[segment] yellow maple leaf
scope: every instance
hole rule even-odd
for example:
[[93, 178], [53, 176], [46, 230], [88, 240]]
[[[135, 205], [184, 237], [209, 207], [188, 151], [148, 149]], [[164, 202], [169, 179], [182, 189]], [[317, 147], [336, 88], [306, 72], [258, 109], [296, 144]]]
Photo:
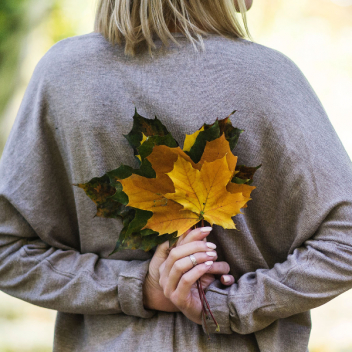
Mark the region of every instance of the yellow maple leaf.
[[233, 172], [229, 170], [226, 156], [211, 162], [204, 161], [201, 170], [193, 169], [192, 164], [179, 156], [172, 171], [167, 174], [173, 182], [176, 192], [164, 194], [165, 197], [174, 201], [184, 206], [184, 209], [191, 211], [208, 221], [211, 225], [216, 224], [228, 229], [237, 229], [231, 218], [237, 214], [241, 213], [240, 209], [248, 200], [241, 192], [235, 193], [231, 193], [227, 191], [226, 186], [230, 182]]
[[119, 180], [123, 187], [123, 191], [128, 194], [129, 202], [127, 205], [133, 207], [153, 212], [153, 215], [142, 229], [149, 228], [162, 234], [178, 231], [178, 236], [180, 236], [199, 221], [199, 216], [189, 211], [183, 209], [183, 206], [163, 196], [164, 193], [173, 192], [174, 188], [173, 184], [167, 175], [157, 174], [157, 178], [147, 178], [133, 173], [131, 176], [125, 179]]
[[171, 171], [174, 165], [179, 155], [180, 156], [192, 164], [193, 167], [196, 167], [196, 165], [188, 155], [179, 147], [173, 148], [164, 145], [160, 145], [154, 147], [151, 154], [146, 157], [149, 161], [157, 174], [164, 174]]
[[183, 209], [183, 206], [171, 200], [166, 199], [167, 203], [165, 207], [157, 209], [153, 208], [153, 216], [149, 219], [147, 223], [141, 230], [148, 228], [158, 232], [161, 234], [168, 233], [172, 233], [178, 230], [177, 237], [180, 236], [193, 226], [199, 222], [199, 216], [193, 212]]
[[180, 147], [172, 148], [164, 145], [156, 146], [153, 149], [152, 153], [147, 157], [156, 173], [169, 173], [173, 168], [178, 156], [180, 156], [187, 161], [191, 163], [193, 168], [200, 170], [204, 162], [205, 161], [210, 162], [222, 158], [225, 154], [229, 168], [233, 175], [236, 173], [235, 169], [238, 157], [234, 156], [230, 149], [229, 143], [223, 133], [220, 137], [212, 141], [207, 141], [200, 161], [196, 165], [192, 160]]
[[[244, 184], [238, 184], [230, 182], [229, 182], [226, 187], [227, 191], [228, 191], [231, 193], [236, 193], [241, 192], [243, 195], [247, 200], [248, 201], [252, 199], [253, 198], [250, 198], [251, 191], [255, 189], [257, 187]], [[242, 207], [245, 208], [247, 207], [247, 204], [246, 204]]]
[[185, 140], [184, 143], [183, 151], [190, 151], [191, 148], [195, 142], [195, 141], [197, 137], [201, 131], [204, 131], [204, 126], [203, 126], [198, 130], [194, 132], [194, 133], [190, 135], [186, 134]]
[[[142, 132], [142, 140], [140, 144], [140, 146], [146, 141], [148, 137]], [[137, 158], [141, 161], [142, 161], [141, 158], [141, 156], [140, 155], [136, 155]]]
[[201, 160], [196, 165], [192, 160], [180, 147], [173, 148], [163, 145], [155, 146], [151, 154], [147, 157], [156, 173], [156, 178], [148, 178], [135, 174], [119, 181], [123, 185], [123, 190], [128, 196], [130, 202], [126, 205], [153, 212], [153, 215], [142, 229], [148, 228], [163, 234], [178, 231], [178, 237], [204, 218], [211, 224], [216, 224], [226, 228], [236, 228], [231, 218], [240, 212], [240, 208], [246, 207], [253, 186], [232, 184], [231, 180], [235, 172], [237, 157], [233, 155], [223, 133], [222, 136], [206, 144]]

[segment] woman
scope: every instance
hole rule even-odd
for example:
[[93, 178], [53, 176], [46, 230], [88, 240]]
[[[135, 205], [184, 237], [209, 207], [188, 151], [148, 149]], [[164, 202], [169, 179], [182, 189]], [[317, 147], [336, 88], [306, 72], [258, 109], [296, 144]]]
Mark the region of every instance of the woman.
[[[311, 327], [309, 310], [327, 302], [352, 286], [352, 175], [351, 162], [315, 93], [297, 66], [282, 53], [247, 40], [236, 16], [236, 8], [245, 19], [245, 2], [228, 0], [116, 1], [101, 0], [98, 7], [95, 33], [65, 39], [54, 45], [38, 64], [27, 89], [0, 162], [0, 289], [14, 297], [58, 311], [55, 329], [54, 351], [218, 351], [306, 351]], [[236, 108], [233, 125], [244, 130], [234, 151], [240, 165], [262, 165], [254, 177], [255, 188], [247, 208], [233, 219], [238, 230], [225, 230], [218, 226], [209, 229], [189, 231], [167, 258], [167, 243], [160, 245], [154, 253], [137, 250], [125, 250], [108, 257], [122, 228], [120, 220], [94, 217], [96, 207], [81, 189], [71, 186], [103, 174], [123, 163], [134, 165], [133, 153], [123, 135], [130, 131], [135, 106], [141, 115], [149, 118], [158, 117], [178, 141], [201, 126], [227, 116]], [[207, 325], [212, 337], [209, 341], [201, 324], [200, 303], [193, 286], [200, 276], [207, 280], [206, 296], [221, 331], [216, 333], [211, 320]], [[193, 36], [204, 35], [202, 52], [194, 45]], [[111, 45], [125, 36], [125, 45]], [[171, 34], [172, 39], [168, 48], [162, 45]], [[197, 263], [194, 267], [189, 254], [194, 254]], [[153, 53], [151, 37], [155, 45]]]

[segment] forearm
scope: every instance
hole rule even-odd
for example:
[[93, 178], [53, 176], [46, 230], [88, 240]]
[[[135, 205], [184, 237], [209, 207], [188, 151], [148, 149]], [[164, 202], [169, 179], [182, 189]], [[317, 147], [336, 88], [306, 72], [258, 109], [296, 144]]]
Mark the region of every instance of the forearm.
[[288, 317], [322, 305], [352, 287], [352, 224], [350, 220], [352, 215], [352, 206], [343, 203], [331, 212], [315, 236], [308, 240], [300, 247], [295, 249], [283, 263], [276, 263], [272, 269], [261, 269], [244, 274], [237, 282], [228, 289], [222, 289], [218, 282], [211, 285], [206, 295], [221, 327], [221, 333], [230, 334], [234, 332], [242, 334], [249, 334], [265, 328], [276, 320]]
[[82, 254], [74, 250], [62, 250], [49, 246], [39, 239], [18, 238], [17, 237], [0, 234], [0, 289], [13, 296], [39, 306], [68, 313], [85, 314], [115, 314], [122, 313], [147, 318], [152, 316], [155, 312], [144, 310], [143, 301], [142, 287], [148, 269], [149, 261], [128, 261], [99, 258], [96, 254], [90, 253]]

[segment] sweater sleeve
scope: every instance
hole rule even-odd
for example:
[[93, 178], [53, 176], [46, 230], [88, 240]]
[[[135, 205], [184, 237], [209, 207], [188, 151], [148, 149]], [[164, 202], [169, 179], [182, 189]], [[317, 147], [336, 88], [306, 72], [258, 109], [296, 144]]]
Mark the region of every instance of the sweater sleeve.
[[[95, 253], [81, 253], [79, 237], [79, 229], [73, 188], [55, 136], [55, 129], [51, 121], [51, 109], [48, 98], [55, 90], [48, 92], [46, 72], [51, 62], [45, 56], [37, 65], [27, 88], [15, 121], [4, 149], [0, 163], [0, 289], [10, 295], [39, 306], [67, 313], [86, 314], [116, 314], [121, 313], [143, 318], [151, 318], [156, 312], [144, 309], [142, 287], [149, 265], [149, 260], [120, 260], [103, 258]], [[50, 82], [52, 87], [56, 82]]]
[[[252, 136], [253, 140], [247, 143], [258, 148], [263, 166], [262, 174], [253, 185], [257, 186], [258, 192], [243, 213], [246, 222], [259, 238], [261, 233], [268, 233], [285, 247], [288, 238], [293, 238], [290, 250], [286, 254], [282, 261], [254, 271], [244, 273], [231, 287], [225, 288], [217, 280], [207, 289], [206, 296], [215, 317], [220, 326], [220, 334], [249, 334], [264, 329], [278, 319], [286, 318], [322, 305], [352, 287], [352, 163], [328, 118], [318, 98], [303, 74], [293, 62], [285, 58], [281, 66], [285, 73], [282, 77], [279, 67], [277, 74], [267, 86], [265, 93], [258, 91], [258, 95], [267, 95], [267, 104], [261, 103], [265, 108], [265, 115], [262, 121], [262, 134]], [[209, 319], [208, 330], [215, 333], [215, 326]]]

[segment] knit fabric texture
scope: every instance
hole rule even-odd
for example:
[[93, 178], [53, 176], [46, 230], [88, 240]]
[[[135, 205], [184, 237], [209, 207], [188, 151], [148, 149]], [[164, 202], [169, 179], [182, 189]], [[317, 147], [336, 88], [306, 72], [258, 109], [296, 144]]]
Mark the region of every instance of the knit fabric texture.
[[[222, 37], [214, 34], [204, 37], [205, 51], [195, 49], [185, 36], [174, 34], [180, 46], [170, 42], [168, 49], [156, 38], [157, 49], [152, 59], [147, 52], [132, 58], [124, 56], [123, 47], [111, 45], [100, 33], [91, 33], [62, 40], [50, 48], [37, 65], [28, 86], [0, 161], [0, 289], [10, 295], [39, 306], [57, 310], [54, 345], [54, 352], [171, 351], [306, 352], [311, 328], [310, 309], [320, 306], [352, 287], [352, 164], [321, 103], [304, 75], [294, 62], [279, 51], [243, 39]], [[110, 256], [122, 227], [121, 220], [96, 217], [96, 206], [75, 183], [84, 183], [124, 164], [137, 167], [132, 150], [124, 136], [131, 130], [135, 108], [143, 117], [159, 119], [182, 145], [185, 134], [190, 134], [205, 124], [230, 115], [233, 126], [244, 130], [234, 151], [239, 165], [262, 166], [254, 175], [252, 199], [233, 220], [238, 230], [227, 230], [215, 225], [207, 239], [217, 245], [218, 260], [228, 262], [236, 282], [228, 288], [217, 280], [207, 288], [206, 298], [222, 330], [216, 334], [212, 320], [208, 321], [210, 341], [204, 331], [204, 327], [189, 320], [181, 313], [170, 313], [144, 309], [142, 288], [153, 251], [125, 250]]]

